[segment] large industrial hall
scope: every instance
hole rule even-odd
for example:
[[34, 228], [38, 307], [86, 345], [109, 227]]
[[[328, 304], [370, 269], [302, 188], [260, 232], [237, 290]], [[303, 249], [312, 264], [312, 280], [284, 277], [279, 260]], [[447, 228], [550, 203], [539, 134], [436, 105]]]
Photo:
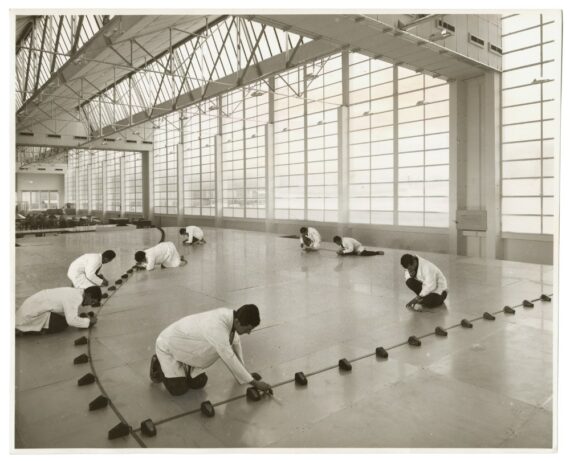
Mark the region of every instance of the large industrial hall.
[[12, 453], [113, 451], [119, 453], [326, 450], [469, 450], [555, 452], [558, 446], [557, 405], [558, 270], [562, 63], [562, 11], [358, 11], [182, 11], [156, 10], [139, 14], [129, 10], [11, 10], [12, 198], [10, 229], [13, 280], [9, 332], [12, 348]]

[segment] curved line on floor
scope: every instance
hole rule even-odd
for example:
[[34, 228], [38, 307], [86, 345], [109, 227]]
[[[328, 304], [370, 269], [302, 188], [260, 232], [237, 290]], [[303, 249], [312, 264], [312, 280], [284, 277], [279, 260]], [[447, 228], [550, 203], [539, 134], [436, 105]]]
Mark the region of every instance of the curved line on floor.
[[[121, 422], [129, 427], [129, 433], [137, 442], [142, 448], [147, 448], [146, 444], [141, 439], [136, 432], [138, 431], [132, 428], [119, 410], [115, 405], [104, 388], [97, 374], [93, 361], [91, 351], [91, 335], [92, 329], [88, 328], [87, 347], [87, 354], [89, 358], [89, 362], [92, 373], [96, 377], [96, 382], [100, 390], [102, 395], [108, 399], [108, 403], [109, 405]], [[133, 274], [131, 276], [123, 281], [120, 285], [114, 285], [116, 289], [111, 292], [107, 291], [108, 296], [101, 304], [100, 309], [97, 315], [100, 315], [105, 305], [118, 291], [122, 287], [130, 280]], [[165, 232], [161, 227], [155, 226], [161, 233], [161, 239], [159, 243], [165, 240]]]

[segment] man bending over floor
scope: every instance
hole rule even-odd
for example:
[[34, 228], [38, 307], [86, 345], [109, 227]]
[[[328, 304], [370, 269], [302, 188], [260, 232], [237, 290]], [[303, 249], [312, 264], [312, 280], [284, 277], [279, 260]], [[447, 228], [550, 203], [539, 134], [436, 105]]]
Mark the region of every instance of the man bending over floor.
[[153, 270], [157, 264], [165, 268], [184, 266], [187, 262], [182, 255], [180, 256], [173, 242], [162, 242], [153, 247], [143, 251], [137, 251], [135, 254], [136, 265], [141, 268], [146, 268], [147, 271]]
[[204, 238], [204, 233], [202, 229], [196, 226], [188, 226], [185, 228], [181, 228], [179, 232], [181, 235], [187, 237], [183, 242], [184, 245], [205, 244], [206, 242]]
[[271, 391], [271, 386], [263, 381], [254, 379], [245, 367], [239, 335], [248, 334], [260, 323], [259, 309], [254, 304], [245, 304], [236, 311], [224, 307], [184, 317], [169, 326], [161, 332], [156, 341], [156, 354], [151, 358], [150, 379], [156, 383], [162, 382], [171, 395], [182, 395], [190, 389], [200, 389], [206, 385], [208, 378], [204, 370], [221, 358], [240, 385], [248, 383], [262, 391]]
[[93, 304], [101, 301], [101, 291], [99, 287], [92, 286], [85, 289], [66, 287], [43, 290], [26, 299], [16, 311], [16, 331], [21, 333], [32, 332], [50, 334], [62, 331], [70, 325], [79, 328], [88, 328], [97, 322], [96, 317], [80, 317], [78, 313], [80, 306]]
[[382, 255], [385, 253], [382, 251], [372, 251], [366, 250], [364, 246], [354, 238], [346, 237], [335, 236], [332, 241], [341, 247], [336, 253], [341, 256], [353, 255], [364, 256]]
[[114, 251], [110, 250], [106, 250], [101, 254], [84, 254], [73, 261], [69, 267], [67, 275], [75, 288], [87, 288], [91, 286], [107, 286], [108, 282], [103, 275], [99, 273], [103, 265], [112, 261], [116, 255]]
[[315, 228], [309, 227], [300, 227], [300, 243], [301, 241], [300, 247], [307, 251], [314, 250], [318, 250], [320, 246], [321, 241], [321, 237], [319, 233]]
[[416, 255], [404, 254], [401, 258], [401, 264], [405, 269], [404, 273], [407, 286], [417, 295], [405, 307], [418, 311], [422, 310], [421, 306], [430, 308], [439, 306], [443, 304], [447, 296], [447, 282], [445, 277], [439, 268], [427, 260]]

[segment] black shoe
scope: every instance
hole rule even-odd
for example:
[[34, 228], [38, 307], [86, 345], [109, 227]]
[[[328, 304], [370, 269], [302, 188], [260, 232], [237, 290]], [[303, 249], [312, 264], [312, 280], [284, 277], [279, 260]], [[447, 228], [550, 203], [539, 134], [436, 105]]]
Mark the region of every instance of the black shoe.
[[194, 389], [199, 389], [203, 388], [206, 384], [208, 380], [208, 378], [206, 374], [205, 373], [201, 373], [201, 374], [195, 377], [196, 378], [190, 378], [192, 377], [188, 376], [188, 384], [189, 388]]
[[150, 370], [150, 377], [151, 381], [155, 383], [159, 383], [163, 382], [164, 378], [164, 377], [158, 358], [155, 353], [155, 355], [153, 355], [151, 359]]

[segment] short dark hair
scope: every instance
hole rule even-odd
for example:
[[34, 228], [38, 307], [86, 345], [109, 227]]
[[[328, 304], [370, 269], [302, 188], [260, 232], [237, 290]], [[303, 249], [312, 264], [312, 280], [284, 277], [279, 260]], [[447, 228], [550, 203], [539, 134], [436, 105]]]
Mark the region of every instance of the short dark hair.
[[137, 251], [135, 254], [135, 260], [139, 263], [144, 262], [146, 255], [144, 251]]
[[113, 260], [115, 258], [116, 254], [113, 250], [107, 250], [102, 253], [102, 257], [109, 261]]
[[186, 233], [186, 228], [180, 228], [179, 233], [181, 235], [187, 234]]
[[401, 258], [401, 265], [405, 268], [406, 268], [411, 265], [412, 265], [415, 259], [413, 255], [409, 254], [404, 254]]
[[300, 233], [303, 234], [307, 232], [308, 232], [308, 231], [307, 227], [301, 227], [300, 229]]
[[260, 318], [259, 311], [257, 306], [253, 304], [247, 304], [240, 307], [236, 312], [236, 317], [239, 321], [242, 326], [249, 325], [255, 328], [260, 324]]
[[101, 288], [98, 286], [93, 286], [86, 288], [83, 292], [88, 295], [98, 303], [101, 299], [102, 295]]
[[339, 236], [334, 236], [333, 238], [333, 242], [338, 243], [336, 244], [341, 244], [342, 242], [342, 238]]

